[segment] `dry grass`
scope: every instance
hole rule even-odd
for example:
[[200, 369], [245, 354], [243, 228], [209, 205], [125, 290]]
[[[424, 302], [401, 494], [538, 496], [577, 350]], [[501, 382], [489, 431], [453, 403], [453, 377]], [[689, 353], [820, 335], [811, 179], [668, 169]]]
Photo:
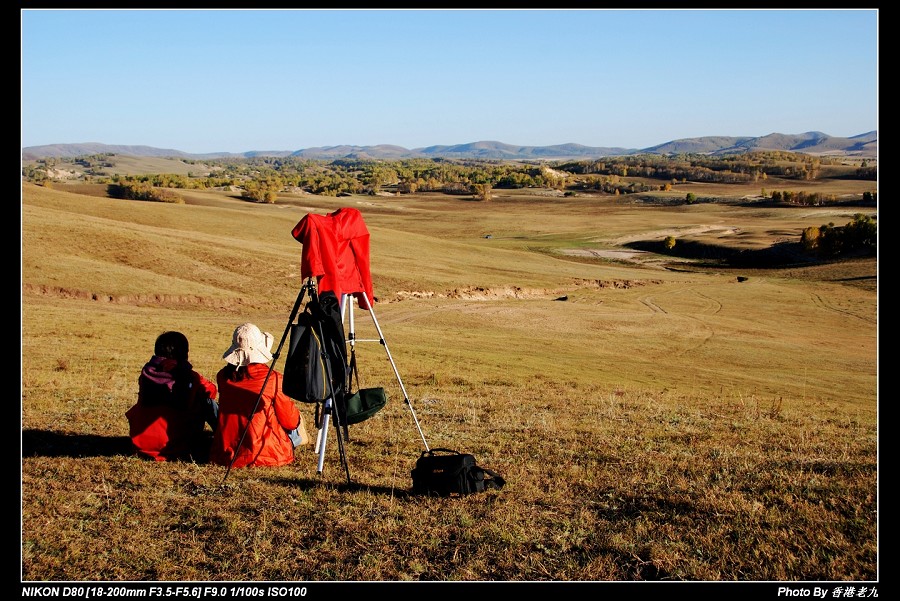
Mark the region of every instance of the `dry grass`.
[[[716, 242], [761, 245], [799, 234], [804, 226], [843, 221], [814, 210], [758, 210], [723, 204], [668, 209], [589, 197], [557, 198], [498, 194], [491, 204], [437, 196], [333, 198], [284, 196], [276, 205], [254, 205], [217, 193], [192, 193], [184, 206], [116, 200], [24, 185], [22, 204], [22, 579], [30, 581], [872, 581], [878, 580], [877, 263], [873, 258], [830, 266], [736, 272], [651, 256], [637, 263], [570, 256], [570, 249], [621, 249], [621, 240], [652, 239], [676, 227], [712, 236], [722, 223], [744, 232]], [[301, 449], [290, 467], [231, 471], [205, 464], [144, 462], [128, 454], [126, 411], [135, 400], [137, 375], [159, 332], [176, 327], [189, 336], [194, 367], [214, 376], [235, 324], [249, 320], [280, 336], [300, 288], [300, 246], [289, 234], [306, 212], [327, 213], [343, 205], [361, 209], [372, 236], [372, 269], [378, 318], [429, 446], [468, 451], [508, 480], [505, 489], [455, 500], [410, 497], [410, 471], [424, 446], [381, 346], [359, 344], [362, 382], [387, 387], [390, 405], [370, 421], [352, 427], [346, 447], [352, 483], [346, 484], [332, 433], [321, 475], [312, 449]], [[372, 320], [358, 313], [358, 337], [373, 338]]]

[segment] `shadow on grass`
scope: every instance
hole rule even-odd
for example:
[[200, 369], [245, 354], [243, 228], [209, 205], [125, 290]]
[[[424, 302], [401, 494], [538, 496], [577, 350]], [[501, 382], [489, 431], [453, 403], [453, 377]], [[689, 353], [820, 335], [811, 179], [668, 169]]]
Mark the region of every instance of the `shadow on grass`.
[[127, 436], [102, 436], [95, 434], [75, 434], [68, 432], [55, 432], [51, 430], [35, 430], [22, 430], [22, 457], [111, 457], [117, 455], [128, 455], [132, 454], [131, 441]]
[[779, 269], [815, 266], [841, 262], [845, 260], [874, 256], [875, 249], [871, 247], [856, 249], [848, 249], [840, 255], [825, 257], [812, 254], [803, 250], [803, 245], [799, 242], [779, 242], [765, 248], [755, 249], [742, 249], [690, 240], [678, 240], [673, 248], [666, 248], [664, 241], [644, 240], [623, 244], [627, 248], [676, 258], [707, 262], [699, 264], [708, 267], [746, 268], [763, 269]]
[[[22, 429], [22, 458], [31, 457], [69, 457], [73, 458], [127, 456], [136, 454], [128, 436], [108, 436], [89, 434], [81, 434], [47, 430]], [[182, 460], [198, 463], [208, 463], [209, 449], [212, 439], [212, 432], [206, 431], [190, 456], [186, 456]]]
[[277, 483], [292, 487], [296, 487], [307, 490], [326, 486], [342, 493], [353, 492], [368, 492], [372, 494], [390, 496], [403, 499], [417, 497], [408, 489], [385, 486], [372, 486], [352, 480], [348, 483], [342, 474], [340, 482], [333, 476], [329, 478], [324, 476], [317, 478], [309, 478], [291, 479], [287, 478], [277, 479]]
[[[23, 429], [22, 434], [22, 458], [35, 457], [68, 457], [75, 458], [125, 456], [134, 454], [129, 436], [108, 436], [89, 434], [80, 434], [38, 429]], [[386, 495], [404, 499], [418, 497], [425, 499], [430, 498], [416, 494], [409, 489], [386, 486], [371, 486], [354, 480], [352, 474], [349, 482], [342, 471], [340, 476], [334, 475], [298, 479], [282, 478], [278, 479], [282, 485], [307, 489], [311, 489], [323, 486], [329, 486], [340, 492], [367, 492], [378, 495]], [[209, 464], [205, 459], [198, 456], [196, 463]]]

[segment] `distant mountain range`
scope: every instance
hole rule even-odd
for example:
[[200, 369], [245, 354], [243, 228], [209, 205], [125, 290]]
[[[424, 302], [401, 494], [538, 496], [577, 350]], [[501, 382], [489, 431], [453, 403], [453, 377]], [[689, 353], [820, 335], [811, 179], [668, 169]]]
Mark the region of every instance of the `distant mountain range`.
[[145, 157], [183, 158], [197, 160], [225, 158], [280, 157], [297, 157], [322, 160], [351, 159], [379, 159], [440, 158], [506, 160], [577, 160], [648, 153], [665, 155], [689, 153], [712, 155], [736, 154], [753, 151], [785, 151], [821, 155], [877, 157], [877, 130], [848, 138], [831, 136], [820, 132], [808, 132], [794, 135], [774, 133], [760, 137], [712, 136], [678, 139], [644, 149], [631, 149], [615, 147], [591, 147], [573, 143], [547, 146], [517, 146], [494, 141], [485, 141], [454, 145], [439, 145], [410, 149], [394, 145], [355, 146], [349, 145], [309, 148], [293, 151], [249, 151], [242, 153], [221, 152], [198, 154], [146, 146], [110, 145], [98, 143], [59, 144], [25, 147], [21, 150], [24, 161], [46, 158], [68, 158], [107, 153]]

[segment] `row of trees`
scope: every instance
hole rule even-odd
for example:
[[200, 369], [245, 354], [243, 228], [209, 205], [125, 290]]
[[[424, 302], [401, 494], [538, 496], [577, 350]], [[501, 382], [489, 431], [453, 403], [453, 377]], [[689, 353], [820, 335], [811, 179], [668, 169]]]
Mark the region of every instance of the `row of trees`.
[[[386, 160], [344, 158], [332, 161], [313, 160], [296, 157], [260, 157], [207, 160], [202, 163], [186, 161], [204, 172], [185, 175], [157, 174], [136, 176], [98, 175], [115, 162], [115, 155], [93, 155], [73, 161], [90, 168], [86, 177], [92, 182], [122, 185], [144, 183], [161, 188], [192, 189], [235, 187], [242, 189], [247, 197], [262, 202], [272, 202], [279, 191], [301, 189], [317, 195], [362, 194], [389, 191], [400, 193], [430, 192], [463, 193], [485, 196], [484, 185], [494, 189], [545, 188], [574, 191], [581, 190], [599, 191], [611, 194], [627, 194], [670, 189], [679, 182], [695, 181], [738, 184], [767, 179], [769, 175], [809, 179], [826, 167], [836, 167], [837, 160], [780, 153], [750, 153], [734, 157], [638, 155], [581, 161], [531, 163], [477, 160], [423, 159]], [[61, 166], [60, 159], [47, 159], [23, 167], [23, 177], [38, 184], [49, 180], [51, 170]], [[857, 170], [856, 177], [875, 177], [876, 170], [867, 166], [864, 174]]]
[[804, 229], [801, 236], [801, 243], [806, 250], [825, 256], [835, 256], [859, 252], [875, 252], [877, 245], [877, 222], [872, 216], [857, 214], [844, 226], [835, 226], [833, 222], [819, 227], [809, 227]]
[[[785, 179], [812, 180], [818, 178], [825, 168], [841, 167], [843, 159], [836, 157], [819, 157], [781, 151], [759, 151], [734, 155], [716, 156], [697, 154], [688, 154], [665, 156], [644, 154], [587, 161], [575, 161], [561, 164], [555, 168], [575, 173], [628, 176], [678, 181], [686, 180], [721, 183], [742, 183], [764, 181], [770, 177], [777, 177]], [[854, 170], [852, 176], [857, 179], [877, 180], [877, 168], [863, 161], [860, 167]]]
[[130, 182], [119, 184], [110, 184], [107, 189], [110, 196], [114, 198], [122, 198], [126, 199], [183, 204], [185, 199], [170, 189], [157, 187], [145, 181], [143, 182]]
[[[837, 201], [837, 197], [831, 193], [827, 195], [817, 192], [795, 191], [788, 190], [780, 191], [776, 190], [771, 192], [768, 196], [764, 188], [761, 195], [765, 198], [769, 198], [775, 202], [806, 206], [822, 206], [829, 203], [833, 203]], [[877, 203], [877, 191], [868, 191], [863, 193], [861, 199], [864, 204], [873, 204]]]

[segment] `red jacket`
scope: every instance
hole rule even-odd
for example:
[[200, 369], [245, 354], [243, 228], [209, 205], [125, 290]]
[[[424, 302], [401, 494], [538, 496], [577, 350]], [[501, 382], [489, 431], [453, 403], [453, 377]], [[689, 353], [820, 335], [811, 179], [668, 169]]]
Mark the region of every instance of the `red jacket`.
[[[211, 463], [237, 468], [248, 466], [279, 466], [291, 463], [294, 459], [294, 447], [286, 431], [294, 429], [300, 424], [301, 416], [293, 400], [284, 394], [281, 389], [282, 373], [272, 370], [261, 399], [259, 394], [263, 383], [270, 369], [266, 364], [254, 363], [247, 366], [247, 377], [239, 382], [229, 379], [230, 368], [226, 366], [216, 374], [219, 391], [219, 416], [218, 427], [214, 435], [209, 459]], [[259, 404], [248, 429], [248, 419], [258, 399]], [[232, 464], [238, 444], [243, 434], [244, 439], [236, 459]]]
[[317, 277], [319, 291], [333, 291], [340, 301], [342, 294], [354, 294], [361, 309], [370, 309], [370, 302], [374, 302], [369, 253], [370, 235], [359, 211], [351, 208], [342, 208], [328, 215], [306, 214], [292, 230], [293, 237], [303, 245], [301, 260], [301, 278]]
[[[125, 413], [129, 423], [129, 434], [135, 450], [142, 457], [159, 461], [195, 458], [203, 461], [208, 450], [200, 446], [209, 443], [203, 434], [205, 425], [203, 409], [207, 398], [215, 399], [217, 394], [216, 386], [191, 368], [189, 362], [178, 365], [176, 361], [154, 357], [145, 365], [139, 380], [139, 391], [138, 402]], [[159, 376], [181, 372], [180, 377], [191, 384], [183, 398], [170, 400], [162, 399], [159, 394], [153, 399], [149, 393], [153, 385], [147, 383], [146, 376], [149, 369]], [[174, 385], [175, 377], [170, 375], [169, 379]], [[165, 383], [160, 382], [157, 387], [164, 387]]]

